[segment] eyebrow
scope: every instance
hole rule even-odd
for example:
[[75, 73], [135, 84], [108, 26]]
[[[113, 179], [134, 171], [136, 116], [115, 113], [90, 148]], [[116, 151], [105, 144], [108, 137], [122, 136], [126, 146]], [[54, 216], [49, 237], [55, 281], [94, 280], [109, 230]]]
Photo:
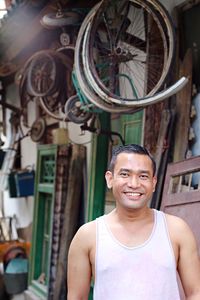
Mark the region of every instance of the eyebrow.
[[[141, 169], [137, 170], [137, 173], [141, 173], [150, 174], [152, 173], [148, 170], [144, 170]], [[134, 172], [130, 169], [125, 168], [121, 168], [119, 171], [119, 172], [123, 172], [121, 171], [130, 173]]]
[[122, 171], [131, 172], [130, 169], [122, 168], [118, 171], [121, 172]]

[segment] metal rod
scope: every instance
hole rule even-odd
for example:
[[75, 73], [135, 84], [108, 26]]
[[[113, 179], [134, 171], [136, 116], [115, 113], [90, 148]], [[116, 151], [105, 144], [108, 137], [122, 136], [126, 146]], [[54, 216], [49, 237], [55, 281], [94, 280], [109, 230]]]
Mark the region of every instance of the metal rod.
[[5, 102], [2, 100], [0, 100], [0, 105], [1, 105], [6, 108], [10, 109], [18, 113], [20, 112], [20, 109], [10, 104]]

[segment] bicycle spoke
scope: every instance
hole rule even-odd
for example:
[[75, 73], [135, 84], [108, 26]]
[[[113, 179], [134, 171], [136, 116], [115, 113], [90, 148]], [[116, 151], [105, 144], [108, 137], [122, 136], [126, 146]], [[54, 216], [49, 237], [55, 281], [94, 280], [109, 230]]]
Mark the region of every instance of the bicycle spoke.
[[[163, 20], [161, 21], [161, 17], [153, 6], [156, 2], [149, 4], [140, 0], [135, 0], [131, 1], [127, 1], [117, 18], [113, 16], [120, 11], [116, 9], [118, 1], [113, 1], [112, 5], [107, 1], [108, 8], [104, 2], [104, 7], [99, 10], [91, 22], [93, 24], [88, 24], [84, 39], [85, 39], [83, 53], [83, 62], [87, 69], [86, 76], [92, 87], [96, 93], [101, 95], [105, 101], [109, 102], [108, 96], [118, 99], [115, 103], [121, 104], [124, 100], [135, 101], [140, 98], [149, 97], [159, 90], [167, 75], [171, 64], [172, 56], [169, 57], [169, 39], [166, 33], [166, 27], [171, 25], [167, 24], [164, 29]], [[126, 95], [122, 90], [130, 90]], [[102, 65], [106, 66], [102, 72]], [[125, 75], [130, 78], [125, 80]], [[104, 79], [109, 76], [109, 80]], [[126, 87], [122, 88], [123, 83]], [[115, 41], [114, 47], [112, 42]], [[106, 13], [104, 11], [107, 7]]]

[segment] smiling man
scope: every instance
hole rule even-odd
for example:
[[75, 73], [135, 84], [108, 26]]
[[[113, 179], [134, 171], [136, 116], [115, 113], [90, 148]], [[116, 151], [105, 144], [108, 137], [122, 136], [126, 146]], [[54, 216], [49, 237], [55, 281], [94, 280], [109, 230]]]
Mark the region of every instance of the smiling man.
[[157, 180], [155, 176], [156, 166], [153, 158], [146, 148], [132, 144], [130, 145], [120, 146], [114, 149], [109, 168], [105, 175], [107, 186], [112, 190], [116, 203], [116, 207], [112, 212], [84, 225], [79, 229], [72, 242], [70, 247], [68, 261], [68, 300], [88, 300], [91, 280], [94, 280], [94, 300], [180, 300], [177, 278], [178, 271], [187, 300], [200, 300], [200, 263], [196, 240], [189, 226], [180, 218], [149, 208], [148, 204], [155, 189]]

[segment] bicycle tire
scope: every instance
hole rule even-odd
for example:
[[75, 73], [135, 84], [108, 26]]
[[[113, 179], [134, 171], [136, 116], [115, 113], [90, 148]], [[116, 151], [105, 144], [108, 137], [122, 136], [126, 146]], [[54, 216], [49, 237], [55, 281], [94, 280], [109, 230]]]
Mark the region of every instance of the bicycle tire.
[[[92, 78], [91, 80], [91, 75], [89, 78], [89, 82], [90, 81], [92, 80], [92, 87], [94, 88], [95, 92], [100, 93], [100, 89], [96, 88], [98, 81], [98, 76], [95, 77], [95, 84], [93, 80]], [[89, 55], [87, 51], [87, 54], [83, 54], [83, 56], [86, 60], [88, 56]], [[110, 91], [106, 90], [107, 93], [106, 94], [110, 95], [113, 93], [109, 90]], [[126, 97], [124, 97], [120, 99], [119, 103], [121, 104], [121, 103], [124, 99]], [[101, 87], [105, 88], [105, 86], [101, 84], [103, 83], [101, 81], [100, 83]], [[149, 96], [155, 92], [155, 88], [152, 92], [153, 93], [149, 93], [148, 96]], [[108, 99], [107, 96], [103, 96], [104, 100], [107, 100]], [[90, 64], [90, 65], [92, 64], [91, 57], [89, 58]], [[92, 26], [93, 31], [95, 27], [93, 23], [92, 22]], [[87, 70], [86, 75], [87, 77], [90, 73], [87, 72], [90, 70]], [[98, 19], [95, 15], [95, 20]], [[165, 32], [163, 32], [163, 37], [165, 34]], [[171, 62], [171, 61], [172, 56], [169, 61]], [[152, 6], [151, 8], [151, 13], [152, 11]], [[137, 3], [139, 3], [138, 0]], [[93, 47], [89, 48], [92, 49], [92, 48]], [[91, 70], [93, 69], [91, 68], [90, 68]], [[163, 80], [159, 81], [162, 82], [162, 81]], [[132, 0], [131, 3], [133, 2]], [[87, 64], [88, 66], [88, 61]], [[157, 21], [159, 21], [158, 19]], [[142, 3], [143, 5], [143, 2]], [[155, 15], [155, 12], [154, 13]], [[102, 94], [101, 95], [102, 97]]]
[[70, 11], [64, 11], [59, 14], [57, 13], [50, 13], [43, 16], [41, 20], [41, 24], [45, 27], [55, 29], [53, 28], [58, 28], [71, 25], [75, 25], [79, 23], [80, 21], [80, 16], [78, 13]]
[[98, 96], [91, 88], [89, 84], [86, 79], [83, 68], [82, 57], [81, 55], [82, 51], [82, 45], [84, 33], [88, 23], [92, 18], [96, 11], [99, 7], [101, 3], [102, 2], [99, 2], [92, 8], [86, 16], [82, 23], [80, 28], [78, 34], [75, 47], [74, 66], [74, 68], [81, 91], [86, 98], [95, 106], [107, 112], [112, 113], [130, 113], [135, 112], [135, 109], [131, 108], [123, 107], [121, 107], [112, 103], [107, 103]]
[[30, 137], [33, 142], [37, 142], [41, 141], [41, 140], [44, 136], [46, 129], [46, 123], [45, 119], [40, 117], [41, 118], [36, 119], [33, 123], [31, 127], [30, 133]]
[[66, 121], [66, 117], [64, 113], [63, 114], [61, 110], [59, 113], [59, 109], [57, 113], [50, 111], [52, 110], [49, 110], [45, 104], [43, 97], [39, 97], [37, 98], [39, 101], [39, 103], [42, 108], [47, 114], [48, 115], [54, 119], [58, 120], [59, 121]]
[[48, 53], [43, 52], [43, 53], [39, 52], [34, 55], [30, 63], [28, 72], [27, 76], [27, 80], [28, 88], [33, 96], [46, 96], [47, 94], [51, 94], [55, 89], [56, 76], [57, 76], [56, 64], [53, 58], [53, 56]]
[[[92, 113], [88, 111], [83, 111], [85, 110], [81, 109], [81, 103], [77, 94], [76, 94], [67, 99], [65, 106], [65, 114], [67, 119], [77, 124], [82, 124], [87, 122], [92, 117]], [[80, 108], [76, 108], [76, 103], [78, 103], [80, 104]]]
[[[56, 90], [51, 94], [39, 97], [39, 101], [42, 108], [48, 115], [57, 120], [63, 120], [67, 121], [64, 113], [64, 109], [66, 100], [67, 99], [75, 93], [75, 89], [74, 89], [71, 77], [71, 73], [73, 68], [74, 58], [74, 46], [69, 45], [69, 46], [58, 48], [56, 52], [55, 50], [54, 56], [58, 58], [62, 64], [62, 69], [58, 69], [61, 71], [62, 70], [63, 71], [58, 73], [60, 73], [59, 80], [58, 84], [56, 86]], [[66, 82], [62, 80], [66, 78]]]
[[[141, 0], [132, 0], [128, 3], [132, 5], [132, 3], [139, 5], [143, 8], [145, 8], [147, 12], [153, 16], [159, 30], [163, 28], [161, 31], [161, 35], [164, 41], [166, 54], [167, 60], [164, 66], [163, 63], [163, 71], [159, 79], [154, 88], [147, 92], [143, 95], [139, 94], [137, 87], [137, 96], [134, 98], [129, 96], [129, 97], [122, 96], [117, 94], [112, 90], [107, 87], [99, 76], [94, 62], [94, 57], [91, 52], [94, 51], [94, 33], [98, 26], [97, 22], [99, 14], [102, 14], [101, 10], [102, 4], [95, 15], [88, 23], [85, 33], [84, 39], [84, 43], [82, 56], [84, 64], [84, 68], [86, 69], [85, 74], [87, 80], [91, 85], [95, 93], [99, 94], [103, 100], [109, 102], [113, 102], [119, 105], [128, 105], [126, 104], [133, 101], [137, 102], [139, 98], [144, 100], [154, 94], [160, 89], [164, 82], [169, 72], [173, 58], [174, 54], [174, 32], [172, 24], [168, 14], [165, 9], [161, 5], [157, 5], [157, 2], [150, 0], [148, 3]], [[166, 27], [164, 29], [163, 20], [165, 20]], [[167, 28], [169, 37], [167, 39], [167, 34], [166, 30]], [[106, 58], [108, 61], [108, 54], [106, 54]], [[155, 2], [157, 6], [155, 8]], [[130, 69], [129, 65], [127, 69]], [[122, 54], [122, 59], [124, 59], [123, 56]]]

